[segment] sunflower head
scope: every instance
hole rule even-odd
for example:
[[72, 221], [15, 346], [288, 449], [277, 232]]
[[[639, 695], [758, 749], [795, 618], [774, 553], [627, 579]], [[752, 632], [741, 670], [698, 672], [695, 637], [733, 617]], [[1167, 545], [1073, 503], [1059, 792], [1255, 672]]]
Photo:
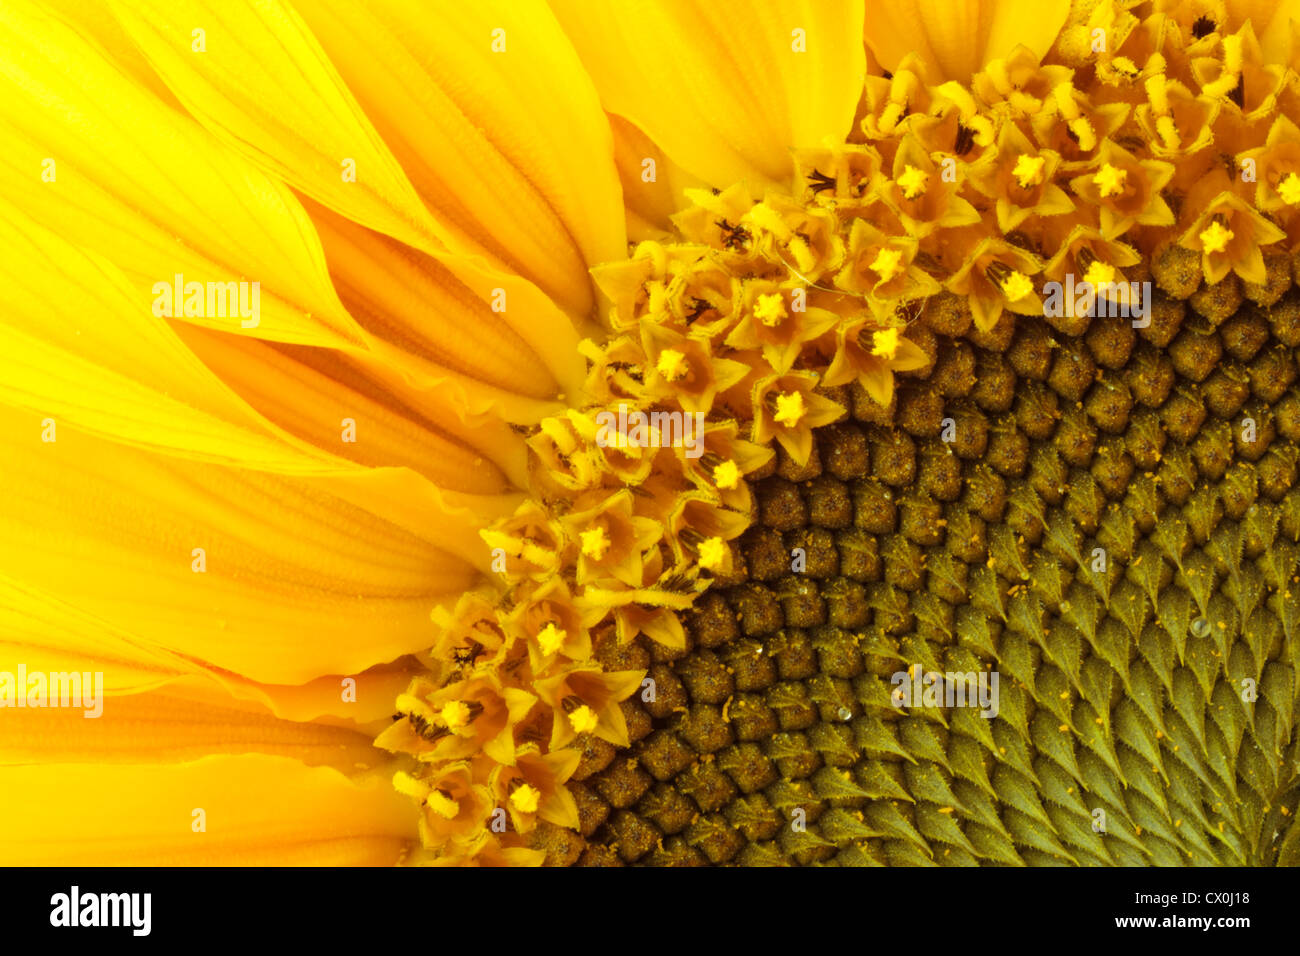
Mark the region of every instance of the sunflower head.
[[[276, 787], [317, 808], [328, 860], [437, 863], [1251, 864], [1296, 861], [1296, 587], [1300, 536], [1297, 267], [1300, 148], [1291, 14], [1248, 0], [985, 0], [804, 4], [797, 25], [702, 4], [495, 4], [457, 11], [457, 29], [391, 5], [183, 0], [114, 4], [109, 17], [15, 0], [0, 25], [0, 111], [15, 169], [44, 169], [41, 188], [0, 189], [0, 213], [20, 240], [2, 257], [0, 431], [22, 488], [8, 500], [0, 619], [35, 656], [103, 659], [122, 719], [104, 737], [105, 810], [64, 842], [97, 854], [113, 818], [173, 820], [163, 801], [202, 785], [255, 794], [231, 805], [247, 831], [277, 835], [251, 856], [310, 855], [299, 822], [262, 819]], [[5, 764], [31, 815], [59, 822], [91, 778], [71, 743], [32, 756], [33, 723], [18, 723]], [[127, 727], [170, 724], [224, 694], [222, 734], [166, 730], [153, 764], [119, 766]], [[170, 859], [175, 841], [163, 833], [140, 856]], [[0, 845], [31, 846], [0, 823]]]

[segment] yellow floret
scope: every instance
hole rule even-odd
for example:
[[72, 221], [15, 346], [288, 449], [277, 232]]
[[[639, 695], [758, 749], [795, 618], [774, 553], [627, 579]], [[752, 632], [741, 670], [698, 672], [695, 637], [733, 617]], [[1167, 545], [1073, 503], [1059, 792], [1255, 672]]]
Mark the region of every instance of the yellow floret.
[[576, 733], [581, 734], [589, 733], [595, 730], [599, 723], [598, 715], [588, 706], [583, 704], [569, 714], [569, 719]]
[[462, 701], [450, 701], [442, 707], [439, 716], [447, 728], [454, 730], [466, 726], [470, 721], [471, 714], [469, 706]]
[[434, 790], [429, 793], [425, 804], [434, 812], [447, 820], [453, 819], [459, 814], [460, 808], [458, 802], [440, 791]]
[[602, 560], [610, 547], [611, 542], [604, 528], [599, 526], [580, 533], [582, 555], [597, 561]]
[[1089, 152], [1097, 146], [1097, 138], [1095, 130], [1086, 117], [1080, 116], [1068, 123], [1069, 130], [1074, 134], [1082, 151]]
[[900, 331], [896, 327], [875, 331], [873, 338], [872, 354], [891, 361], [896, 356], [900, 343]]
[[701, 567], [707, 570], [714, 571], [724, 566], [728, 555], [728, 550], [724, 541], [718, 537], [711, 537], [702, 542], [699, 547], [698, 560]]
[[392, 778], [392, 782], [395, 789], [402, 794], [422, 800], [428, 794], [429, 786], [405, 771], [397, 771]]
[[1020, 186], [1027, 189], [1042, 182], [1042, 176], [1045, 158], [1041, 156], [1031, 156], [1026, 153], [1018, 157], [1012, 173]]
[[1202, 242], [1204, 253], [1223, 253], [1234, 237], [1234, 233], [1215, 220], [1197, 236]]
[[1101, 196], [1105, 198], [1120, 194], [1124, 191], [1127, 175], [1127, 171], [1119, 168], [1107, 162], [1093, 178], [1093, 183], [1098, 186]]
[[1116, 271], [1114, 267], [1107, 263], [1097, 260], [1088, 267], [1083, 280], [1092, 285], [1094, 291], [1111, 285], [1115, 279]]
[[788, 315], [782, 297], [779, 293], [760, 294], [754, 306], [754, 315], [764, 326], [775, 327]]
[[906, 199], [914, 199], [923, 194], [927, 186], [929, 174], [911, 165], [906, 165], [902, 174], [898, 177], [897, 181]]
[[880, 282], [884, 283], [888, 282], [903, 271], [902, 260], [902, 252], [886, 247], [881, 249], [869, 267], [880, 276]]
[[560, 650], [567, 637], [567, 633], [556, 626], [554, 622], [549, 622], [537, 635], [538, 644], [543, 653], [548, 655], [553, 654]]
[[669, 381], [675, 381], [683, 377], [689, 369], [684, 353], [674, 349], [666, 348], [660, 354], [656, 366], [659, 373]]
[[716, 466], [713, 472], [714, 485], [721, 490], [730, 490], [737, 487], [741, 475], [740, 470], [734, 461], [728, 460]]
[[802, 394], [798, 392], [779, 394], [776, 398], [776, 411], [773, 417], [775, 422], [793, 428], [806, 415], [806, 409]]
[[1034, 289], [1033, 282], [1021, 272], [1013, 270], [1007, 277], [1002, 287], [1004, 294], [1009, 302], [1016, 302], [1031, 294]]
[[523, 783], [510, 794], [510, 803], [517, 812], [530, 814], [536, 812], [540, 803], [541, 795], [540, 791], [527, 783]]
[[1293, 172], [1278, 184], [1277, 191], [1280, 198], [1289, 205], [1300, 203], [1300, 176]]

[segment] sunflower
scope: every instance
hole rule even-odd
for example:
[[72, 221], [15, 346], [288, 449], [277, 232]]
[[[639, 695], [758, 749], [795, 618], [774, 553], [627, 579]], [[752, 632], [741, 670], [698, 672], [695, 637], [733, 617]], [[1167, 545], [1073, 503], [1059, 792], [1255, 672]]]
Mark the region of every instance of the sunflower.
[[1264, 864], [1300, 862], [1296, 660], [1300, 569], [1300, 299], [1295, 210], [1300, 204], [1299, 19], [1255, 0], [802, 0], [760, 4], [565, 0], [463, 4], [13, 0], [0, 9], [0, 125], [4, 138], [0, 412], [8, 478], [0, 566], [0, 841], [6, 862], [499, 865]]

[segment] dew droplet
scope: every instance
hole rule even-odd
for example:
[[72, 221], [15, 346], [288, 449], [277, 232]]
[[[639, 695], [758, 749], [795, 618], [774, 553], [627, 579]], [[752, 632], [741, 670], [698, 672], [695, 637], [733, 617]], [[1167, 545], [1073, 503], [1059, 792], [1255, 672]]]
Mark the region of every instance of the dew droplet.
[[853, 715], [850, 709], [842, 706], [838, 712], [839, 719], [846, 721]]
[[1209, 636], [1211, 629], [1210, 621], [1203, 617], [1197, 617], [1191, 624], [1191, 631], [1193, 635], [1199, 638], [1203, 638]]

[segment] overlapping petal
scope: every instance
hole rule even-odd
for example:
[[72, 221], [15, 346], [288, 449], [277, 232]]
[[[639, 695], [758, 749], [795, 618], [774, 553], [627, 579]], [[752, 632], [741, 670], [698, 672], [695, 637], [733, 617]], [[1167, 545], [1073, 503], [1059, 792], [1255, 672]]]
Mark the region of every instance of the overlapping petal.
[[41, 764], [0, 767], [0, 862], [9, 865], [167, 865], [190, 864], [254, 866], [346, 865], [389, 865], [399, 862], [415, 834], [415, 809], [383, 779], [354, 780], [329, 767], [310, 767], [289, 757], [257, 754], [207, 756], [190, 762], [166, 764]]
[[594, 4], [581, 0], [551, 0], [553, 9], [596, 83], [606, 109], [630, 120], [686, 170], [718, 188], [746, 180], [756, 196], [769, 185], [786, 183], [792, 171], [791, 147], [820, 145], [827, 136], [841, 142], [852, 125], [865, 68], [862, 34], [862, 4], [844, 0], [807, 0], [778, 4], [754, 4], [733, 0], [703, 4], [680, 0], [647, 0]]
[[439, 231], [402, 169], [295, 10], [279, 3], [112, 3], [120, 23], [187, 110], [228, 143], [285, 182], [296, 186], [350, 217], [424, 249], [441, 248]]
[[[592, 293], [586, 267], [622, 252], [622, 211], [608, 125], [585, 74], [546, 7], [538, 1], [457, 6], [455, 17], [432, 16], [426, 5], [400, 2], [325, 4], [238, 3], [168, 2], [115, 4], [124, 25], [177, 95], [194, 115], [288, 182], [347, 217], [431, 253], [441, 247], [487, 257], [489, 262], [532, 279], [576, 317], [590, 312]], [[208, 52], [193, 54], [193, 29], [207, 30]], [[356, 182], [344, 181], [341, 163], [356, 160]]]
[[0, 407], [0, 438], [11, 488], [0, 505], [6, 545], [0, 552], [0, 572], [64, 598], [72, 607], [125, 626], [142, 641], [269, 683], [298, 684], [325, 673], [353, 673], [427, 645], [429, 610], [437, 601], [465, 589], [477, 575], [466, 559], [439, 547], [439, 525], [426, 525], [423, 538], [351, 502], [368, 498], [359, 485], [332, 493], [331, 478], [293, 478], [160, 456], [107, 441], [45, 420], [29, 412]]
[[54, 16], [21, 0], [0, 8], [0, 137], [5, 143], [0, 160], [6, 195], [30, 216], [69, 241], [103, 254], [122, 267], [134, 284], [142, 308], [153, 307], [153, 285], [183, 275], [186, 281], [259, 282], [260, 310], [256, 325], [244, 326], [240, 318], [196, 316], [188, 320], [237, 333], [302, 344], [350, 348], [362, 347], [364, 337], [331, 288], [320, 245], [305, 213], [286, 186], [262, 172], [117, 70], [100, 52]]
[[262, 683], [150, 644], [126, 630], [68, 604], [58, 596], [0, 574], [0, 669], [16, 675], [19, 665], [31, 672], [87, 672], [102, 674], [104, 695], [112, 699], [165, 687], [168, 693], [183, 693], [191, 700], [205, 700], [217, 707], [233, 707], [232, 701], [246, 701], [282, 719], [297, 721], [321, 720], [328, 723], [368, 729], [378, 721], [381, 728], [391, 714], [393, 698], [408, 684], [418, 666], [412, 657], [347, 675], [322, 675], [300, 685]]
[[1027, 46], [1039, 59], [1047, 53], [1064, 25], [1071, 8], [1070, 0], [974, 0], [960, 3], [949, 0], [892, 0], [881, 2], [866, 1], [865, 40], [884, 68], [893, 71], [907, 54], [916, 53], [926, 65], [931, 82], [953, 79], [964, 84], [991, 60], [1008, 55], [1017, 45]]
[[211, 699], [211, 695], [186, 693], [183, 687], [175, 684], [152, 691], [113, 697], [88, 709], [99, 716], [86, 717], [86, 707], [15, 708], [5, 713], [5, 733], [0, 739], [0, 765], [92, 763], [96, 764], [181, 763], [213, 754], [262, 753], [294, 759], [308, 766], [330, 766], [346, 775], [377, 766], [381, 760], [372, 743], [374, 736], [349, 727], [276, 718], [262, 708], [230, 699]]
[[468, 411], [492, 411], [512, 421], [531, 421], [559, 409], [561, 396], [574, 394], [584, 370], [576, 351], [578, 336], [570, 319], [542, 290], [528, 280], [493, 269], [474, 257], [445, 253], [427, 255], [336, 214], [309, 200], [307, 204], [324, 244], [333, 282], [350, 310], [371, 336], [371, 355], [421, 389], [439, 387], [458, 398]]

